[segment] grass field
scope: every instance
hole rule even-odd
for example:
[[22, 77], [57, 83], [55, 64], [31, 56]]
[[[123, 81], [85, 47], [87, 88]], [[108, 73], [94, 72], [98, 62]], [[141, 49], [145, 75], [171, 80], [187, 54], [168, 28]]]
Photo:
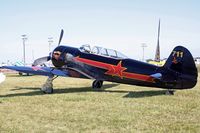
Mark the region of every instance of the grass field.
[[16, 75], [8, 75], [6, 81], [0, 85], [0, 132], [82, 132], [95, 132], [100, 133], [115, 132], [119, 133], [124, 132], [185, 132], [200, 132], [200, 83], [197, 84], [196, 87], [190, 90], [176, 91], [175, 96], [170, 96], [164, 95], [165, 90], [160, 89], [132, 86], [106, 83], [104, 87], [105, 91], [99, 92], [92, 91], [91, 86], [92, 81], [68, 78], [59, 78], [54, 81], [55, 94], [44, 95], [40, 90], [41, 85], [45, 82], [46, 78], [37, 76], [30, 76], [28, 77], [24, 76], [20, 77]]
[[197, 64], [198, 72], [200, 72], [200, 63], [198, 66]]

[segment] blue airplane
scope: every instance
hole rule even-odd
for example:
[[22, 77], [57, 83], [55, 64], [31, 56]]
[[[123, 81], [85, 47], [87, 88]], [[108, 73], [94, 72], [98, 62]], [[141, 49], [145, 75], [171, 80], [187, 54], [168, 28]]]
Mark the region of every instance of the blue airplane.
[[[96, 90], [100, 90], [102, 86], [104, 81], [114, 82], [119, 83], [133, 85], [151, 87], [161, 88], [166, 89], [166, 94], [173, 95], [175, 90], [179, 88], [179, 90], [192, 88], [196, 85], [197, 81], [198, 74], [196, 66], [193, 58], [190, 52], [186, 48], [182, 46], [178, 46], [174, 48], [166, 62], [164, 66], [161, 67], [150, 64], [132, 59], [125, 56], [118, 51], [99, 47], [94, 47], [92, 50], [88, 45], [84, 45], [80, 48], [76, 48], [67, 46], [60, 46], [64, 31], [62, 29], [58, 45], [49, 56], [43, 57], [35, 60], [32, 67], [20, 66], [2, 66], [3, 69], [9, 69], [14, 70], [25, 73], [29, 73], [37, 75], [49, 76], [46, 82], [41, 89], [44, 93], [53, 93], [53, 81], [57, 76], [80, 78], [90, 79], [94, 80], [92, 84], [92, 88]], [[53, 67], [45, 67], [39, 66], [48, 61], [52, 61]]]

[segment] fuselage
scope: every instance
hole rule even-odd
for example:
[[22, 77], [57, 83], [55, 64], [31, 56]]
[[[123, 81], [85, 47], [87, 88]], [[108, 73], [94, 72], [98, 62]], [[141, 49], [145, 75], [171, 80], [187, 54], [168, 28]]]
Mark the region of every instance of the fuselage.
[[[117, 58], [100, 55], [88, 52], [84, 52], [77, 48], [70, 47], [66, 46], [58, 46], [53, 52], [53, 53], [60, 52], [59, 58], [54, 59], [56, 58], [53, 54], [52, 56], [52, 61], [55, 66], [59, 68], [71, 68], [75, 71], [79, 72], [85, 76], [86, 78], [90, 78], [98, 80], [114, 82], [119, 83], [135, 85], [153, 87], [177, 89], [182, 89], [181, 82], [178, 77], [180, 74], [169, 69], [168, 68], [160, 67], [128, 58], [122, 59], [124, 58]], [[163, 77], [158, 77], [152, 76], [156, 74], [161, 74], [162, 76]], [[71, 76], [74, 77], [78, 77], [76, 76]]]

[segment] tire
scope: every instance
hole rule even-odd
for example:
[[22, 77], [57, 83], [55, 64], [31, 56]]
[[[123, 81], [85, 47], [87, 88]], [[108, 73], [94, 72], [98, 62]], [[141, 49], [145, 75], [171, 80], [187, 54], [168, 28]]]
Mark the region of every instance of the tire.
[[92, 85], [92, 88], [96, 90], [98, 90], [102, 88], [103, 82], [102, 80], [95, 80]]

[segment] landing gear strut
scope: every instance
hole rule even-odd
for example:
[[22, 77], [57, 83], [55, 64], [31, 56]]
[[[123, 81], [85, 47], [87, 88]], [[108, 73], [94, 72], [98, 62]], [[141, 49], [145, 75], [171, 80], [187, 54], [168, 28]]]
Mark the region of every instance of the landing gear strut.
[[103, 86], [103, 81], [101, 80], [95, 80], [92, 84], [92, 88], [95, 90], [101, 90], [102, 84]]
[[174, 95], [174, 92], [176, 91], [168, 89], [166, 92], [166, 95]]
[[41, 91], [42, 91], [47, 94], [52, 94], [53, 92], [53, 83], [52, 83], [55, 78], [58, 78], [53, 76], [52, 77], [48, 77], [48, 78], [44, 84], [43, 85], [41, 89]]

